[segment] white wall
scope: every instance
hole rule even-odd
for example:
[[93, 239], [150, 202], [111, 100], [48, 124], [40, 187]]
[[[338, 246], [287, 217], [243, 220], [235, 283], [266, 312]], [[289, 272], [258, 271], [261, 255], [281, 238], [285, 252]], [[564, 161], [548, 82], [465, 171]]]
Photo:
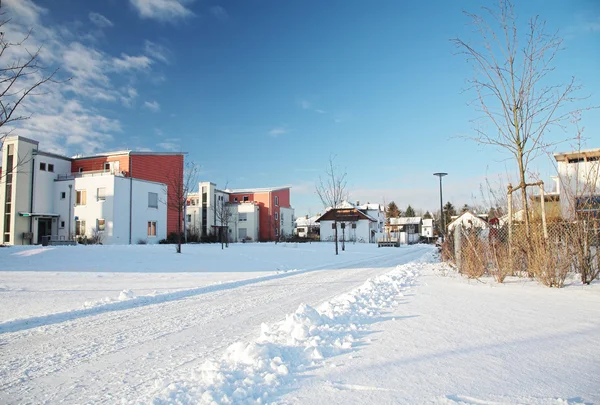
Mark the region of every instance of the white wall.
[[[245, 230], [246, 236], [252, 241], [258, 241], [259, 237], [259, 206], [253, 203], [234, 203], [230, 205], [230, 209], [232, 212], [232, 217], [229, 225], [231, 241], [241, 242], [244, 231], [240, 232], [240, 229]], [[245, 214], [246, 220], [241, 220], [239, 214]]]
[[[42, 154], [34, 156], [34, 199], [32, 212], [43, 213], [55, 213], [55, 194], [56, 192], [55, 181], [59, 175], [66, 175], [70, 174], [71, 168], [71, 160], [48, 156]], [[40, 170], [40, 162], [45, 164], [46, 170]], [[48, 165], [54, 165], [53, 173], [48, 170]]]
[[[370, 243], [370, 234], [371, 230], [376, 228], [376, 224], [366, 219], [357, 221], [355, 230], [352, 227], [352, 223], [346, 223], [346, 228], [344, 232], [342, 232], [341, 224], [339, 221], [337, 225], [338, 231], [338, 240], [342, 240], [342, 236], [344, 233], [344, 240], [349, 241], [355, 240], [358, 242]], [[320, 241], [334, 241], [335, 230], [332, 227], [334, 221], [320, 221]]]
[[294, 209], [292, 208], [280, 207], [280, 214], [279, 212], [280, 218], [279, 217], [280, 225], [280, 235], [289, 236], [293, 235], [294, 231]]
[[429, 238], [433, 238], [433, 219], [423, 219], [422, 221], [421, 236]]
[[563, 217], [569, 219], [574, 219], [575, 199], [578, 197], [583, 197], [595, 195], [600, 195], [600, 161], [569, 163], [562, 161], [558, 162], [559, 182], [559, 186], [561, 210]]
[[[98, 175], [100, 176], [79, 177], [74, 179], [72, 192], [73, 208], [72, 212], [73, 216], [71, 223], [72, 227], [72, 233], [75, 234], [76, 230], [76, 219], [85, 221], [85, 235], [88, 239], [92, 237], [97, 227], [97, 219], [105, 219], [105, 230], [102, 234], [103, 244], [128, 243], [128, 233], [123, 233], [126, 228], [120, 223], [115, 227], [114, 215], [115, 197], [115, 176], [109, 175]], [[86, 197], [85, 205], [76, 205], [76, 199], [77, 191], [86, 191]], [[97, 192], [99, 188], [105, 188], [105, 200], [98, 200]], [[121, 202], [128, 202], [128, 195], [122, 196], [120, 191]]]
[[[167, 207], [164, 201], [166, 201], [166, 188], [163, 184], [152, 182], [133, 179], [133, 206], [132, 229], [132, 243], [135, 244], [140, 240], [144, 240], [148, 243], [157, 243], [162, 239], [167, 238]], [[148, 207], [148, 192], [158, 193], [158, 208], [152, 208]], [[157, 236], [148, 236], [148, 221], [157, 221]]]

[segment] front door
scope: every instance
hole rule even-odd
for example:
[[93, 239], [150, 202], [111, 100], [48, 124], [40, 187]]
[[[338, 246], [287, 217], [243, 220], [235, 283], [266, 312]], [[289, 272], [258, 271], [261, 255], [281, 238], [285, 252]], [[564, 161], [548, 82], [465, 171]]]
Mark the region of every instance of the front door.
[[40, 244], [42, 243], [42, 237], [45, 236], [50, 236], [51, 234], [51, 227], [52, 219], [50, 218], [38, 218], [38, 238], [37, 243]]

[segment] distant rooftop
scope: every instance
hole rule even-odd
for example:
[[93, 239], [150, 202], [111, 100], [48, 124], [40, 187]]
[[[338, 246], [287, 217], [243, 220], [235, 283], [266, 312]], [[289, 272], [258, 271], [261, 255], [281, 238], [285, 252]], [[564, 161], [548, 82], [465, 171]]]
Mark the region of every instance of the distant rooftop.
[[[557, 161], [562, 161], [575, 159], [589, 160], [597, 161], [600, 156], [600, 148], [595, 148], [597, 149], [592, 149], [576, 151], [556, 153], [555, 152], [554, 156]], [[575, 162], [569, 162], [572, 163], [577, 163]]]
[[257, 188], [235, 189], [228, 189], [224, 190], [225, 192], [233, 194], [244, 193], [255, 193], [270, 192], [287, 189], [291, 189], [291, 186], [283, 186], [279, 187], [275, 187]]

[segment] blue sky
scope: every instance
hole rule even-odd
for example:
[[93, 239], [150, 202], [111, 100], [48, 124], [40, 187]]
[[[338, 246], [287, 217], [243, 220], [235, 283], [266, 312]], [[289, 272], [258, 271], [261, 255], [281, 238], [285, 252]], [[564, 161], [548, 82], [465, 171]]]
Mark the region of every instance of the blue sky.
[[[184, 151], [201, 166], [201, 179], [236, 188], [292, 185], [292, 202], [298, 216], [323, 210], [313, 189], [333, 153], [339, 166], [347, 171], [349, 199], [364, 202], [396, 201], [400, 207], [435, 209], [439, 204], [438, 183], [432, 172], [443, 171], [450, 173], [444, 180], [444, 198], [458, 206], [483, 202], [479, 187], [488, 179], [494, 185], [514, 171], [507, 154], [456, 137], [474, 134], [470, 120], [479, 115], [467, 104], [474, 96], [462, 92], [473, 72], [461, 57], [455, 55], [451, 37], [474, 38], [461, 10], [479, 12], [481, 5], [491, 5], [493, 0], [432, 1], [424, 2], [382, 1], [174, 0], [3, 0], [2, 7], [13, 19], [7, 32], [15, 38], [34, 28], [28, 47], [44, 46], [42, 56], [49, 66], [59, 66], [62, 78], [73, 78], [67, 83], [50, 87], [50, 93], [31, 101], [25, 108], [33, 115], [16, 133], [41, 140], [42, 149], [73, 155], [118, 149]], [[600, 105], [600, 3], [596, 0], [534, 0], [518, 3], [517, 12], [524, 23], [528, 17], [539, 13], [551, 30], [558, 30], [565, 41], [556, 65], [559, 83], [575, 76], [590, 97], [583, 105]], [[596, 110], [582, 116], [589, 148], [600, 147], [600, 112]], [[553, 171], [549, 158], [539, 158], [532, 166], [547, 183]], [[567, 144], [558, 148], [564, 151], [572, 148]]]

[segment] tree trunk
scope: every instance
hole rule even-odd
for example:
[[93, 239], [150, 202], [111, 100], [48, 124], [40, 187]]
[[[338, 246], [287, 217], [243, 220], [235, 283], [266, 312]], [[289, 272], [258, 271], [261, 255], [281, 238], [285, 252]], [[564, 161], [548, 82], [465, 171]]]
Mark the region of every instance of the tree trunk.
[[338, 233], [337, 224], [337, 220], [334, 221], [335, 229], [334, 233], [335, 245], [335, 252], [337, 256], [338, 254]]
[[518, 157], [521, 195], [523, 207], [524, 219], [525, 222], [526, 236], [529, 241], [530, 235], [529, 208], [527, 197], [527, 194], [525, 174], [525, 169], [523, 161], [524, 157], [522, 151], [519, 151]]
[[181, 208], [179, 208], [178, 213], [178, 217], [179, 219], [177, 227], [177, 253], [181, 253], [181, 210], [182, 212]]

